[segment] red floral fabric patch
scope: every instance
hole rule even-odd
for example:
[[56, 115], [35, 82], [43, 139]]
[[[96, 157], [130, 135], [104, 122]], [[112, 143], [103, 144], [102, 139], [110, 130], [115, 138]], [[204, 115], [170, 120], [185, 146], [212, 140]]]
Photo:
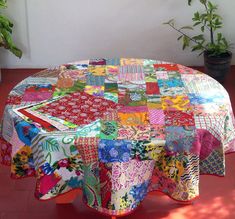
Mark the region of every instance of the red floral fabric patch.
[[75, 92], [60, 99], [45, 105], [36, 110], [42, 113], [48, 114], [73, 123], [77, 125], [83, 125], [88, 124], [94, 121], [103, 117], [105, 113], [114, 111], [114, 110], [118, 109], [120, 105], [108, 100], [101, 98], [102, 97], [93, 96], [83, 92]]

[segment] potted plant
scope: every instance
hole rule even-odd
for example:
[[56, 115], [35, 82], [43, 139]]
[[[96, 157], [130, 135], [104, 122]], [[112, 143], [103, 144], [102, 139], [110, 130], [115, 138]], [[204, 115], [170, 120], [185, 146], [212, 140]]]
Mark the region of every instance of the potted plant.
[[[218, 31], [223, 25], [221, 16], [217, 14], [218, 6], [207, 0], [199, 0], [204, 8], [204, 12], [195, 12], [192, 19], [193, 23], [193, 27], [191, 26], [184, 26], [178, 29], [175, 25], [174, 18], [165, 23], [175, 30], [180, 34], [177, 40], [182, 40], [183, 46], [183, 50], [188, 47], [191, 47], [192, 51], [200, 51], [199, 55], [204, 54], [204, 61], [205, 73], [206, 73], [221, 83], [223, 83], [226, 75], [230, 70], [232, 54], [229, 50], [230, 46], [231, 46], [225, 38], [222, 33]], [[192, 36], [191, 36], [184, 31], [193, 30], [197, 26], [202, 33]], [[192, 5], [192, 0], [188, 0], [188, 5]]]
[[[22, 54], [22, 51], [18, 48], [17, 48], [12, 39], [12, 33], [13, 23], [5, 16], [1, 14], [0, 15], [0, 47], [2, 47], [10, 51], [15, 55], [20, 58], [21, 58]], [[7, 0], [0, 0], [0, 9], [4, 9], [7, 8]], [[1, 68], [0, 70], [0, 82], [1, 80]]]

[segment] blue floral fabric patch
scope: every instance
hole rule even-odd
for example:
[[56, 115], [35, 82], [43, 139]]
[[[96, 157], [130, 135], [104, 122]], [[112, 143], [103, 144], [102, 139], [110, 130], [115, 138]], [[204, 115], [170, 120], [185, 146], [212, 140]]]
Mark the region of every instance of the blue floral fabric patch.
[[105, 163], [110, 162], [126, 162], [130, 160], [131, 159], [130, 154], [131, 149], [132, 145], [131, 141], [125, 140], [111, 140], [101, 139], [98, 146], [98, 153], [99, 159], [100, 161]]
[[95, 76], [91, 74], [89, 74], [88, 76], [87, 74], [87, 79], [86, 84], [88, 85], [103, 86], [104, 86], [105, 82], [105, 77], [103, 76]]
[[131, 207], [133, 209], [144, 199], [147, 194], [148, 187], [149, 183], [149, 180], [148, 180], [143, 183], [138, 185], [133, 186], [130, 191], [129, 194], [132, 195], [135, 201], [135, 203], [134, 201]]
[[191, 149], [195, 140], [196, 130], [195, 132], [195, 127], [191, 126], [180, 127], [172, 126], [168, 126], [170, 127], [166, 127], [165, 132], [166, 130], [166, 142], [165, 149], [169, 152], [175, 153], [179, 152], [180, 153], [186, 152], [190, 152]]
[[159, 87], [171, 88], [172, 87], [184, 87], [184, 85], [181, 79], [176, 78], [172, 78], [168, 80], [159, 79], [158, 82]]

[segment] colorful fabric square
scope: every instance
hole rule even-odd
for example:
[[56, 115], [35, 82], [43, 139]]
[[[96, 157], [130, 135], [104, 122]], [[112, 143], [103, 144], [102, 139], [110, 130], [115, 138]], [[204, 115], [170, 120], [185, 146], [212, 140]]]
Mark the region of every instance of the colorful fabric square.
[[147, 98], [147, 107], [150, 109], [160, 109], [158, 110], [162, 109], [162, 107], [161, 96], [159, 95], [148, 95]]
[[78, 137], [76, 141], [75, 139], [75, 145], [77, 146], [78, 150], [82, 157], [84, 164], [89, 164], [98, 161], [98, 142], [99, 144], [98, 138], [92, 138], [94, 137], [87, 138], [89, 137], [84, 138], [82, 137]]
[[223, 115], [210, 114], [206, 116], [206, 117], [202, 115], [198, 115], [194, 116], [195, 118], [195, 124], [196, 128], [200, 129], [204, 129], [208, 131], [216, 138], [220, 141], [224, 138], [223, 132], [224, 130], [224, 126], [225, 116]]
[[158, 80], [168, 80], [169, 79], [168, 74], [168, 72], [166, 71], [156, 71], [156, 76]]
[[149, 112], [149, 116], [150, 124], [158, 124], [162, 125], [165, 124], [165, 116], [163, 110], [154, 110], [150, 109]]
[[33, 124], [30, 124], [24, 121], [21, 121], [16, 124], [15, 123], [15, 128], [17, 132], [19, 139], [27, 145], [29, 145], [30, 146], [32, 142], [32, 139], [38, 134], [40, 130]]
[[136, 82], [136, 85], [135, 83], [131, 84], [120, 84], [119, 82], [118, 87], [119, 92], [131, 92], [144, 93], [144, 95], [146, 90], [146, 86], [145, 82], [141, 81], [140, 82]]
[[108, 100], [112, 101], [116, 103], [118, 103], [118, 94], [117, 93], [113, 93], [105, 92], [104, 94], [104, 98]]
[[87, 125], [81, 126], [83, 127], [78, 127], [76, 130], [76, 136], [79, 137], [98, 137], [100, 136], [101, 128], [101, 124], [100, 120], [97, 120]]
[[146, 85], [146, 94], [149, 95], [159, 95], [160, 93], [159, 92], [159, 88], [157, 83], [151, 82], [147, 82]]
[[11, 160], [12, 146], [11, 144], [7, 142], [1, 137], [0, 138], [0, 164], [6, 165], [9, 166], [11, 165]]
[[149, 120], [148, 113], [146, 112], [130, 113], [119, 113], [121, 112], [118, 113], [119, 121], [122, 125], [131, 125], [129, 126], [135, 125], [133, 126], [138, 125], [147, 125], [149, 124]]
[[[61, 177], [55, 173], [51, 173], [53, 174], [47, 175], [47, 174], [42, 176], [40, 179], [40, 185], [39, 183], [36, 185], [37, 189], [36, 194], [35, 192], [36, 197], [42, 198], [42, 197], [46, 195], [51, 191], [49, 190], [53, 190], [54, 187], [57, 186], [61, 179]], [[41, 168], [43, 168], [42, 166]]]
[[147, 112], [148, 108], [145, 106], [123, 106], [123, 107], [119, 109], [119, 112], [125, 113], [129, 113], [142, 112]]
[[84, 91], [85, 93], [95, 96], [104, 96], [104, 86], [96, 86], [86, 85]]
[[195, 147], [193, 151], [195, 154], [199, 154], [200, 155], [200, 159], [203, 160], [207, 158], [213, 151], [218, 150], [221, 148], [220, 142], [216, 137], [207, 130], [202, 129], [198, 129], [196, 135]]
[[124, 91], [124, 92], [118, 94], [118, 102], [123, 105], [132, 106], [146, 106], [147, 100], [145, 93], [140, 91], [135, 91], [137, 92], [131, 91], [127, 91], [129, 92]]
[[63, 73], [61, 73], [58, 78], [56, 85], [56, 88], [63, 89], [72, 88], [74, 85], [74, 80], [69, 76], [64, 76]]
[[61, 98], [60, 99], [45, 105], [36, 110], [44, 114], [48, 114], [73, 123], [77, 125], [85, 125], [95, 121], [102, 118], [104, 114], [118, 108], [118, 105], [112, 101], [106, 100], [101, 97], [96, 97], [88, 94], [84, 92], [75, 92], [71, 94]]
[[130, 160], [129, 162], [125, 162], [119, 163], [117, 162], [113, 163], [112, 170], [112, 187], [113, 191], [118, 191], [124, 189], [129, 188], [135, 185], [141, 184], [147, 180], [151, 178], [154, 166], [155, 161], [151, 160], [140, 161], [136, 160]]
[[74, 69], [72, 70], [77, 69], [82, 70], [87, 69], [87, 68], [89, 65], [89, 60], [83, 60], [79, 61], [71, 62], [69, 63], [61, 66], [59, 67], [65, 66], [67, 70], [68, 69]]
[[179, 69], [177, 64], [154, 64], [154, 69], [155, 67], [156, 71], [178, 71]]
[[174, 111], [165, 111], [165, 125], [168, 126], [195, 126], [194, 115], [192, 112]]
[[115, 162], [126, 162], [130, 160], [130, 156], [131, 144], [132, 146], [131, 141], [125, 140], [112, 140], [100, 139], [98, 147], [99, 161], [104, 163]]
[[[170, 80], [175, 80], [173, 79], [177, 80], [174, 82], [177, 83], [177, 82], [177, 81], [181, 81], [182, 79], [181, 78], [181, 74], [177, 71], [170, 71], [169, 73], [168, 71], [168, 76]], [[178, 83], [182, 84], [180, 83], [182, 82], [179, 82]]]
[[164, 140], [165, 138], [165, 125], [151, 125], [151, 138], [154, 139], [159, 139]]
[[145, 73], [145, 79], [144, 79], [146, 83], [148, 82], [152, 82], [156, 83], [157, 82], [156, 73], [154, 72], [147, 72], [149, 73]]
[[[61, 77], [66, 78], [70, 78], [74, 81], [80, 80], [81, 81], [85, 82], [86, 80], [85, 81], [85, 76], [87, 69], [87, 68], [83, 69], [77, 69], [73, 70], [75, 69], [71, 70], [70, 69], [68, 70], [64, 70], [59, 74], [59, 78]], [[77, 68], [77, 64], [76, 66], [73, 67], [76, 68]]]
[[100, 86], [104, 86], [105, 82], [105, 77], [103, 76], [95, 76], [91, 74], [88, 74], [86, 77], [87, 81], [86, 79], [86, 83], [87, 85]]
[[53, 91], [54, 93], [54, 88], [53, 86], [49, 84], [50, 85], [37, 85], [31, 86], [26, 89], [23, 97], [22, 100], [23, 101], [29, 102], [30, 101], [41, 101], [46, 100], [52, 97]]
[[118, 80], [121, 81], [143, 81], [144, 79], [144, 75], [143, 66], [141, 65], [127, 65], [123, 66], [120, 66], [119, 69]]
[[9, 95], [6, 102], [7, 105], [17, 105], [21, 104], [23, 96], [13, 95]]
[[118, 134], [117, 139], [121, 139], [136, 140], [149, 140], [150, 138], [150, 126], [146, 125], [142, 126], [144, 125], [131, 126], [123, 125], [119, 124], [118, 130]]
[[105, 83], [105, 92], [114, 93], [118, 93], [118, 84], [116, 83]]
[[[165, 128], [166, 136], [166, 144], [165, 149], [171, 154], [187, 152], [190, 152], [194, 146], [194, 143], [196, 139], [196, 134], [195, 127], [185, 126], [186, 127], [168, 126]], [[176, 140], [177, 138], [177, 142]]]
[[183, 83], [181, 79], [177, 79], [173, 78], [171, 79], [165, 80], [159, 79], [158, 82], [159, 87], [169, 88], [180, 87], [184, 87]]
[[[116, 191], [112, 191], [111, 204], [112, 208], [115, 209], [119, 209], [119, 211], [131, 212], [132, 210], [132, 204], [134, 208], [134, 206], [137, 206], [134, 201], [133, 196], [132, 196], [129, 194], [130, 188], [126, 188], [128, 189], [123, 189]], [[133, 205], [134, 204], [136, 205]]]
[[161, 170], [157, 167], [156, 167], [153, 172], [152, 179], [151, 177], [151, 182], [149, 186], [149, 191], [159, 190], [160, 191], [164, 191], [164, 193], [169, 194], [173, 194], [176, 189], [177, 185], [174, 180], [170, 178], [165, 174], [163, 170]]
[[187, 93], [185, 87], [160, 87], [159, 90], [160, 88], [160, 92], [162, 96], [177, 96], [184, 95], [184, 97]]
[[143, 67], [145, 75], [146, 76], [147, 75], [154, 74], [156, 77], [155, 71], [153, 65], [144, 65]]
[[209, 156], [203, 160], [200, 161], [200, 173], [202, 174], [204, 173], [208, 174], [213, 174], [221, 176], [223, 176], [225, 175], [224, 171], [225, 165], [221, 151], [215, 150], [213, 150]]
[[146, 96], [144, 92], [136, 92], [132, 91], [129, 93], [130, 97], [129, 95], [130, 99], [130, 103], [129, 101], [128, 104], [130, 106], [146, 106], [147, 100]]
[[152, 65], [158, 63], [158, 61], [156, 60], [148, 59], [144, 59], [143, 62], [144, 67], [146, 65]]
[[106, 74], [106, 70], [105, 66], [89, 66], [87, 70], [88, 72], [95, 76], [105, 76]]
[[102, 119], [101, 124], [101, 128], [100, 137], [101, 139], [105, 139], [112, 140], [117, 139], [118, 134], [118, 130], [117, 123], [116, 121], [103, 121]]
[[118, 114], [117, 110], [112, 111], [106, 112], [105, 112], [102, 118], [103, 120], [108, 121], [118, 121]]
[[164, 151], [164, 148], [165, 142], [160, 140], [155, 140], [155, 139], [150, 141], [146, 140], [140, 141], [141, 140], [134, 141], [132, 142], [131, 157], [138, 160], [158, 160], [162, 155]]
[[149, 183], [150, 181], [148, 180], [146, 181], [141, 184], [136, 185], [131, 188], [129, 194], [132, 195], [135, 201], [136, 202], [132, 203], [132, 208], [134, 208], [144, 199], [147, 194]]
[[195, 94], [188, 94], [191, 104], [198, 105], [202, 104], [217, 103], [217, 104], [220, 103], [222, 104], [224, 98], [227, 98], [223, 96], [224, 95], [218, 94], [202, 94], [204, 95], [200, 94], [201, 95]]
[[173, 96], [175, 97], [167, 96], [163, 96], [161, 97], [162, 105], [162, 109], [165, 110], [173, 110], [188, 111], [192, 110], [192, 108], [189, 100], [187, 96]]
[[[186, 177], [190, 172], [192, 175], [192, 180], [193, 180], [195, 176], [195, 183], [197, 183], [198, 171], [198, 157], [189, 153], [186, 154], [182, 153], [176, 153], [178, 154], [171, 155], [165, 154], [159, 158], [156, 162], [156, 166], [159, 170], [163, 172], [163, 173], [167, 178], [172, 180], [176, 183], [177, 186], [181, 184], [182, 180], [181, 176], [182, 177]], [[187, 190], [190, 190], [190, 187], [188, 187]], [[185, 183], [185, 181], [182, 182]]]
[[[83, 91], [86, 85], [85, 82], [78, 81], [80, 80], [74, 82], [73, 80], [73, 82], [69, 81], [70, 82], [62, 80], [60, 83], [62, 84], [60, 86], [55, 88], [55, 90], [53, 94], [53, 97], [59, 97], [63, 96], [67, 94], [71, 94], [71, 93], [79, 91]], [[70, 87], [71, 86], [66, 83], [72, 83], [73, 85], [74, 86]], [[66, 85], [64, 84], [65, 82], [66, 84]]]
[[99, 170], [100, 186], [101, 202], [101, 206], [108, 209], [111, 205], [112, 185], [111, 177], [112, 171], [112, 164], [108, 163], [101, 163], [100, 161], [99, 166]]
[[120, 64], [121, 66], [132, 65], [143, 65], [143, 59], [139, 59], [127, 58], [121, 58], [120, 60]]
[[17, 153], [12, 156], [11, 165], [11, 173], [12, 177], [17, 178], [19, 178], [27, 176], [33, 176], [35, 175], [35, 171], [33, 157], [32, 151], [31, 147], [27, 146], [22, 146], [18, 151]]
[[101, 189], [99, 171], [99, 163], [97, 162], [86, 165], [84, 165], [84, 175], [83, 192], [84, 196], [83, 197], [85, 202], [88, 206], [96, 208], [97, 206], [101, 206], [101, 197], [100, 193]]
[[119, 90], [118, 97], [118, 103], [124, 105], [129, 105], [127, 104], [131, 101], [130, 97], [130, 94], [129, 93], [125, 91], [121, 91], [121, 93]]
[[108, 65], [119, 66], [120, 64], [120, 58], [113, 58], [111, 59], [106, 59], [106, 65]]
[[188, 67], [178, 64], [179, 71], [178, 69], [179, 73], [184, 74], [193, 74], [200, 73], [198, 71]]
[[90, 59], [89, 61], [89, 65], [106, 65], [106, 60], [104, 59]]
[[118, 75], [119, 71], [119, 70], [118, 66], [110, 65], [106, 65], [106, 75]]

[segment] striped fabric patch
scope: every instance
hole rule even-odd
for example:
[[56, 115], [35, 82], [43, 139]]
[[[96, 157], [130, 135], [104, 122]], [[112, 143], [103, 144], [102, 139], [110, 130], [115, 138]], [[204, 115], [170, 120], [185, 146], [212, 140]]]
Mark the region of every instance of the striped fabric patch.
[[121, 81], [140, 81], [144, 80], [144, 71], [143, 66], [139, 65], [129, 65], [125, 66], [120, 66], [119, 69], [118, 80]]

